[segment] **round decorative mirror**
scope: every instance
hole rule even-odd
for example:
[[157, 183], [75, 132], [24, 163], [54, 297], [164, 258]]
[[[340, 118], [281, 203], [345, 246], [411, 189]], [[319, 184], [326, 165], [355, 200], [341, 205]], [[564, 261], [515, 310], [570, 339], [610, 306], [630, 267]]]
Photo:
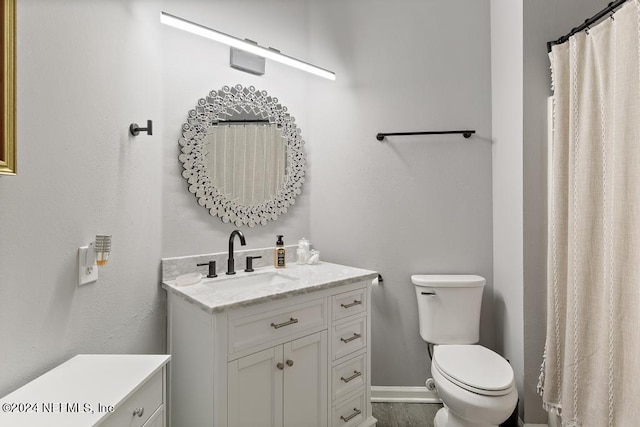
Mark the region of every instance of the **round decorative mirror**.
[[219, 91], [212, 90], [206, 97], [199, 100], [195, 108], [189, 111], [187, 122], [182, 125], [182, 136], [179, 140], [182, 152], [179, 157], [184, 167], [183, 176], [188, 182], [190, 192], [195, 195], [200, 205], [207, 208], [212, 216], [218, 216], [225, 222], [231, 222], [239, 226], [265, 224], [287, 211], [301, 191], [305, 178], [306, 159], [300, 130], [286, 107], [278, 103], [278, 99], [254, 88], [237, 85], [233, 87], [225, 86]]

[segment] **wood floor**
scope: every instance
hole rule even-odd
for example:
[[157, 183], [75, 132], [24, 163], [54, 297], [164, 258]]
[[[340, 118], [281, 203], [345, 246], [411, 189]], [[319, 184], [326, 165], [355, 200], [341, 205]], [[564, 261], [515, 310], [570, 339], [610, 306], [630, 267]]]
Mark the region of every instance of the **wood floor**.
[[399, 403], [372, 403], [373, 415], [378, 421], [377, 427], [433, 427], [433, 420], [437, 411], [443, 406], [436, 404]]

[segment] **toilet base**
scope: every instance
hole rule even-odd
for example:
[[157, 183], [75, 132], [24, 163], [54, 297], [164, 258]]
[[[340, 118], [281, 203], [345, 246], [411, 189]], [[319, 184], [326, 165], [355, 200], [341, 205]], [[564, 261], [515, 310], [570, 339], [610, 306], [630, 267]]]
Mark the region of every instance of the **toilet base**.
[[493, 425], [487, 424], [483, 424], [473, 423], [457, 416], [446, 407], [442, 407], [436, 414], [434, 421], [434, 427], [499, 427]]

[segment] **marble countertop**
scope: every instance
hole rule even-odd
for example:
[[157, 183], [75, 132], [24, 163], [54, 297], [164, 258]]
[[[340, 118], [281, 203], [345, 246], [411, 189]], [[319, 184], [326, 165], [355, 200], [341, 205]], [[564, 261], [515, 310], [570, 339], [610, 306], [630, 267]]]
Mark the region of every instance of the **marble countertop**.
[[[292, 264], [283, 269], [277, 269], [273, 267], [266, 267], [256, 268], [254, 272], [250, 273], [239, 271], [232, 277], [221, 274], [216, 278], [208, 279], [204, 276], [201, 282], [187, 286], [177, 286], [175, 280], [167, 280], [162, 283], [163, 288], [196, 304], [206, 311], [213, 313], [233, 308], [248, 306], [264, 302], [312, 292], [366, 280], [372, 280], [378, 276], [374, 271], [324, 262], [313, 265], [302, 265]], [[273, 277], [274, 272], [278, 275], [272, 283], [265, 280], [264, 284], [244, 286], [240, 283], [235, 286], [231, 286], [234, 279], [248, 278], [252, 276]]]

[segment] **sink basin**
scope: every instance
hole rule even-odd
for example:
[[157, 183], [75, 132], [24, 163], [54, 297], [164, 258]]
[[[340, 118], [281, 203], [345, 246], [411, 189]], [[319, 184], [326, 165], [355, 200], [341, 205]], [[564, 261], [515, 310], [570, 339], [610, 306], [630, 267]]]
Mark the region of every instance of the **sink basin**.
[[235, 275], [215, 278], [204, 281], [202, 283], [216, 290], [220, 291], [233, 289], [239, 290], [273, 288], [299, 280], [298, 278], [277, 272], [252, 273], [250, 274], [239, 272]]

